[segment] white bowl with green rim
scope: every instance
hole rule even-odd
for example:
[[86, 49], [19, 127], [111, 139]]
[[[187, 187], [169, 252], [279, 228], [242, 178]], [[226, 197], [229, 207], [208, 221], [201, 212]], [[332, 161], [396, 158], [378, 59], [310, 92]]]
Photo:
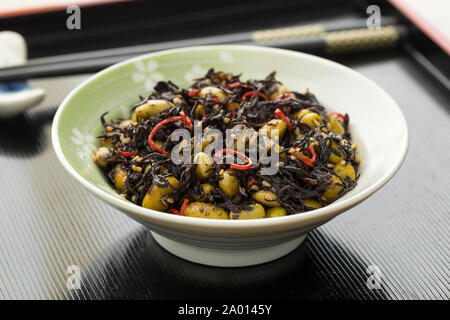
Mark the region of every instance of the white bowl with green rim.
[[[399, 169], [405, 159], [409, 143], [407, 124], [404, 116], [394, 100], [372, 81], [345, 66], [311, 55], [285, 50], [252, 46], [219, 45], [183, 48], [158, 52], [137, 57], [112, 66], [94, 75], [74, 89], [61, 104], [54, 118], [52, 130], [52, 140], [58, 158], [66, 170], [84, 187], [98, 197], [149, 228], [157, 242], [170, 252], [182, 258], [198, 263], [215, 266], [245, 266], [263, 263], [282, 257], [299, 246], [309, 232], [366, 199], [390, 180]], [[242, 79], [260, 79], [273, 71], [277, 71], [277, 79], [281, 81], [291, 90], [303, 92], [308, 88], [329, 111], [337, 111], [350, 114], [350, 132], [360, 151], [360, 177], [355, 188], [333, 203], [320, 209], [276, 218], [249, 220], [220, 220], [185, 217], [147, 209], [122, 198], [115, 192], [102, 171], [90, 158], [100, 143], [94, 138], [103, 131], [99, 116], [108, 110], [110, 119], [129, 116], [130, 106], [139, 101], [138, 95], [146, 95], [159, 80], [170, 80], [182, 87], [188, 87], [192, 79], [200, 77], [211, 67], [236, 74], [242, 73]]]

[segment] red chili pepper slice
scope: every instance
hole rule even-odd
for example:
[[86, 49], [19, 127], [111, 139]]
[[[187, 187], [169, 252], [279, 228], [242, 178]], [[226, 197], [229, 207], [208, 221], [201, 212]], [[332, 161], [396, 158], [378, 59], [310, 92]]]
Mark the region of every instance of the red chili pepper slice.
[[179, 213], [180, 215], [184, 215], [184, 211], [186, 208], [189, 202], [189, 199], [187, 198], [185, 198], [183, 202], [182, 206]]
[[228, 84], [225, 86], [230, 89], [240, 87], [242, 86], [242, 83], [240, 82], [236, 82]]
[[158, 130], [160, 128], [166, 124], [172, 122], [181, 121], [179, 120], [183, 121], [183, 124], [188, 126], [192, 131], [192, 122], [183, 111], [180, 111], [180, 116], [168, 118], [165, 119], [159, 123], [153, 128], [148, 137], [148, 142], [152, 149], [152, 150], [157, 151], [164, 154], [168, 154], [168, 153], [160, 148], [154, 143], [153, 138]]
[[289, 93], [285, 93], [287, 94], [283, 94], [276, 97], [275, 98], [274, 100], [278, 100], [284, 98], [286, 99], [291, 97], [291, 94]]
[[220, 102], [220, 99], [218, 98], [211, 98], [208, 100], [216, 102]]
[[333, 115], [334, 115], [340, 118], [341, 118], [342, 122], [343, 121], [345, 120], [345, 116], [343, 114], [335, 112], [331, 112], [328, 114]]
[[308, 148], [312, 155], [312, 157], [311, 158], [307, 157], [305, 157], [301, 159], [300, 160], [307, 165], [312, 166], [316, 159], [316, 154], [312, 145], [311, 144]]
[[[242, 100], [245, 101], [246, 101], [247, 97], [255, 94], [255, 91], [250, 91], [246, 92], [242, 97]], [[267, 101], [268, 101], [268, 100], [267, 96], [260, 92], [259, 95], [261, 97]]]
[[247, 188], [250, 189], [251, 185], [254, 185], [252, 184], [257, 183], [257, 180], [253, 178], [252, 178], [249, 183], [248, 182]]
[[229, 103], [228, 108], [231, 112], [232, 114], [232, 118], [234, 121], [235, 117], [235, 111], [234, 107], [230, 104]]
[[308, 148], [312, 156], [311, 158], [307, 157], [305, 154], [306, 149], [301, 153], [298, 151], [293, 150], [292, 149], [288, 152], [290, 152], [296, 155], [301, 161], [307, 165], [312, 166], [312, 165], [315, 161], [317, 156], [312, 145], [311, 144]]
[[189, 127], [190, 130], [192, 130], [192, 122], [188, 116], [182, 111], [179, 112], [179, 113], [182, 118], [183, 123], [184, 125]]
[[189, 199], [185, 198], [183, 203], [180, 209], [180, 211], [179, 211], [174, 208], [169, 209], [169, 213], [170, 212], [174, 214], [180, 215], [184, 215], [184, 211], [187, 206], [189, 202]]
[[120, 147], [117, 151], [117, 153], [125, 157], [133, 156], [135, 154], [132, 152], [126, 152], [122, 151], [122, 150]]
[[153, 128], [148, 137], [148, 142], [150, 145], [152, 149], [152, 150], [157, 151], [164, 154], [168, 154], [168, 153], [160, 148], [154, 143], [153, 138], [158, 130], [160, 128], [166, 124], [168, 123], [178, 121], [183, 119], [180, 117], [172, 117], [170, 118], [165, 119], [159, 123]]
[[274, 112], [274, 113], [277, 117], [281, 119], [286, 123], [290, 130], [294, 129], [293, 128], [293, 127], [289, 120], [279, 108], [277, 108]]
[[231, 164], [230, 167], [231, 168], [241, 170], [246, 170], [250, 168], [251, 168], [252, 164], [251, 160], [248, 157], [241, 153], [234, 150], [228, 149], [223, 149], [215, 153], [213, 157], [216, 158], [220, 156], [220, 155], [224, 153], [233, 154], [241, 157], [245, 159], [246, 165]]
[[194, 90], [189, 91], [188, 94], [189, 96], [193, 96], [199, 93], [199, 90], [194, 89]]

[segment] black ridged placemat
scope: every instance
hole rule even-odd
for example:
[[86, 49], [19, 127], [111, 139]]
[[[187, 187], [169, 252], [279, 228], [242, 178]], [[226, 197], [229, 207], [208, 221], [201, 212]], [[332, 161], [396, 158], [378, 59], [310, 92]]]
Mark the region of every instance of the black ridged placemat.
[[[397, 101], [407, 118], [411, 139], [409, 154], [402, 168], [393, 180], [366, 201], [311, 233], [303, 245], [284, 258], [260, 266], [228, 269], [207, 267], [184, 261], [166, 252], [155, 243], [148, 230], [102, 202], [80, 187], [64, 170], [57, 160], [51, 145], [50, 132], [52, 117], [62, 98], [86, 76], [33, 80], [32, 85], [46, 88], [48, 97], [40, 106], [15, 119], [0, 121], [0, 170], [1, 174], [0, 241], [0, 298], [65, 299], [147, 298], [152, 299], [238, 298], [331, 299], [450, 299], [449, 239], [450, 174], [448, 168], [450, 137], [449, 95], [438, 90], [409, 58], [399, 55], [343, 62], [377, 82]], [[81, 272], [81, 289], [68, 289], [67, 281], [78, 267]]]

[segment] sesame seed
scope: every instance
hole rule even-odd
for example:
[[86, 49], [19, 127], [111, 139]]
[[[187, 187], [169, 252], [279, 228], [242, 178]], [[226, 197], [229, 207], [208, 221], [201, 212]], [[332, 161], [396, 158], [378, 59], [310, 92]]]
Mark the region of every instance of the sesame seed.
[[269, 182], [265, 181], [263, 181], [262, 184], [266, 187], [270, 188], [272, 186]]
[[127, 137], [129, 138], [125, 138], [123, 134], [121, 134], [120, 137], [120, 141], [125, 144], [129, 143], [131, 140], [131, 138]]
[[142, 168], [138, 166], [134, 165], [132, 165], [132, 170], [136, 172], [142, 172]]

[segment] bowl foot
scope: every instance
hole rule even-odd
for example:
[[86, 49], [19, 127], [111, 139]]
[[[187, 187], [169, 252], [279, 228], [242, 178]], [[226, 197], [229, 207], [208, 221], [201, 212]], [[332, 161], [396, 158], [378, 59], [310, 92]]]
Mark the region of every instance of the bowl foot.
[[227, 267], [242, 267], [260, 264], [277, 259], [289, 253], [298, 247], [304, 240], [307, 234], [300, 237], [274, 246], [251, 249], [235, 250], [225, 250], [200, 247], [186, 244], [169, 239], [151, 231], [152, 236], [158, 244], [171, 253], [179, 257], [189, 261], [210, 266]]

